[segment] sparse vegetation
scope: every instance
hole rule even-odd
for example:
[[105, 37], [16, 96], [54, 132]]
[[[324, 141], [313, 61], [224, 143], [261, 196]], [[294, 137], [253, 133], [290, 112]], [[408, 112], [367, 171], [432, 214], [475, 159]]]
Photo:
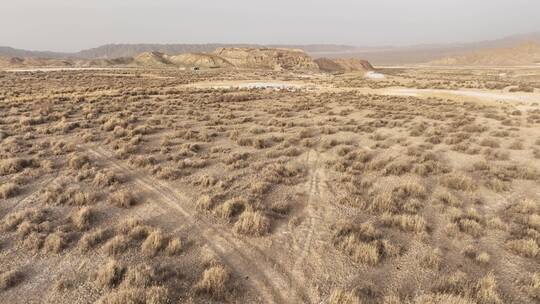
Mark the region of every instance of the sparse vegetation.
[[[0, 267], [0, 297], [8, 302], [35, 302], [20, 291], [45, 290], [48, 302], [67, 303], [90, 300], [99, 303], [216, 303], [228, 302], [360, 303], [534, 303], [540, 299], [538, 267], [540, 252], [540, 208], [536, 191], [539, 186], [540, 109], [529, 101], [510, 103], [488, 97], [462, 98], [460, 87], [503, 95], [519, 81], [497, 76], [499, 69], [425, 68], [382, 68], [387, 79], [363, 79], [360, 74], [304, 75], [284, 71], [144, 69], [0, 73]], [[293, 89], [216, 87], [218, 83], [244, 84], [252, 80], [301, 84]], [[427, 90], [417, 96], [395, 93], [403, 88], [454, 89], [453, 94], [432, 94]]]

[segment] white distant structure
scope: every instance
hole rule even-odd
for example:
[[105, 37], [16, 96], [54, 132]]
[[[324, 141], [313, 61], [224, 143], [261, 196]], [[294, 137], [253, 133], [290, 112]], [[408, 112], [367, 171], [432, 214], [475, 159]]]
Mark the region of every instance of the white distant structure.
[[369, 71], [366, 73], [366, 77], [372, 79], [384, 79], [385, 77], [385, 75], [381, 73], [378, 73], [373, 71]]

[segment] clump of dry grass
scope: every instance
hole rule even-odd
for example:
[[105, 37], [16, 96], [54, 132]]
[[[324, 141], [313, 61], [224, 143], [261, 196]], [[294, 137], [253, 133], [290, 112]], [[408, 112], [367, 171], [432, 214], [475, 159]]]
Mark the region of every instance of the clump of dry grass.
[[463, 201], [461, 200], [449, 191], [447, 189], [441, 188], [434, 192], [434, 199], [437, 201], [450, 206], [456, 207], [460, 207], [463, 205]]
[[471, 235], [477, 237], [481, 236], [484, 232], [484, 219], [476, 210], [471, 208], [464, 212], [460, 210], [456, 209], [451, 212], [450, 216], [452, 223], [451, 225], [455, 225], [460, 231]]
[[116, 236], [115, 236], [104, 244], [103, 249], [107, 254], [112, 255], [118, 255], [123, 253], [126, 251], [130, 244], [130, 239], [127, 237], [123, 235], [118, 235]]
[[244, 211], [245, 207], [247, 204], [244, 199], [240, 198], [234, 198], [229, 200], [228, 200], [219, 206], [215, 211], [218, 216], [224, 219], [228, 220], [236, 216]]
[[228, 270], [224, 267], [220, 265], [216, 265], [209, 268], [205, 270], [201, 279], [196, 283], [195, 287], [198, 292], [204, 293], [208, 294], [214, 298], [219, 299], [223, 298], [227, 291], [227, 286], [229, 282], [230, 278], [230, 274]]
[[214, 199], [208, 195], [202, 195], [197, 201], [196, 206], [197, 204], [197, 209], [205, 211], [208, 211], [212, 209], [215, 203], [215, 199]]
[[491, 273], [480, 279], [476, 286], [476, 298], [478, 303], [485, 304], [494, 304], [503, 303], [498, 293], [497, 288], [497, 284], [495, 276]]
[[372, 265], [376, 265], [386, 256], [395, 256], [399, 254], [400, 249], [388, 241], [381, 238], [380, 234], [371, 223], [364, 223], [358, 226], [350, 224], [341, 225], [336, 231], [333, 238], [334, 245], [352, 258], [355, 262]]
[[169, 255], [171, 256], [176, 255], [180, 253], [183, 247], [182, 242], [180, 238], [171, 238], [168, 243], [165, 249], [165, 252]]
[[167, 245], [167, 240], [162, 231], [160, 230], [153, 230], [148, 236], [142, 244], [141, 249], [144, 254], [150, 256], [154, 256]]
[[449, 188], [456, 190], [468, 191], [475, 190], [478, 186], [471, 177], [468, 176], [463, 173], [457, 172], [451, 172], [443, 175], [440, 181], [441, 184]]
[[509, 241], [506, 244], [507, 248], [517, 254], [525, 257], [534, 258], [537, 256], [540, 251], [540, 248], [535, 240], [528, 238], [524, 239], [517, 239]]
[[424, 268], [432, 269], [436, 269], [437, 270], [440, 268], [443, 261], [443, 258], [441, 250], [437, 248], [433, 249], [431, 249], [426, 251], [422, 256], [420, 260], [420, 266]]
[[67, 245], [68, 240], [66, 234], [61, 232], [54, 232], [56, 233], [49, 234], [46, 238], [44, 244], [44, 248], [47, 252], [58, 253], [62, 251]]
[[5, 175], [17, 173], [21, 171], [25, 168], [29, 167], [33, 165], [33, 161], [28, 159], [18, 158], [9, 158], [7, 159], [1, 159], [0, 162], [0, 176]]
[[110, 203], [122, 208], [128, 208], [136, 204], [136, 198], [134, 194], [133, 193], [126, 189], [122, 189], [111, 194], [108, 199]]
[[80, 155], [76, 154], [71, 156], [68, 162], [69, 163], [69, 167], [74, 170], [78, 170], [82, 168], [86, 165], [90, 163], [90, 159], [85, 155]]
[[498, 140], [497, 139], [489, 138], [484, 138], [480, 143], [481, 147], [482, 146], [493, 148], [499, 148], [500, 146], [500, 144]]
[[[444, 293], [438, 293], [434, 294], [429, 294], [419, 295], [415, 297], [412, 303], [417, 304], [477, 304], [474, 300], [469, 297], [461, 295], [457, 295]], [[402, 302], [400, 302], [390, 303], [393, 304], [398, 304]]]
[[73, 223], [77, 228], [81, 230], [88, 229], [94, 216], [94, 210], [90, 207], [83, 207], [77, 211], [72, 214], [71, 219]]
[[540, 299], [540, 273], [536, 272], [530, 276], [530, 277], [525, 284], [525, 289], [528, 296], [532, 298], [537, 300]]
[[18, 270], [9, 270], [11, 271], [7, 271], [0, 274], [0, 291], [6, 290], [15, 286], [21, 282], [24, 276], [22, 272]]
[[120, 284], [123, 278], [126, 268], [117, 261], [113, 260], [109, 260], [106, 264], [101, 266], [97, 271], [95, 278], [95, 284], [102, 288], [113, 288]]
[[108, 231], [102, 228], [97, 229], [97, 230], [86, 233], [81, 237], [79, 241], [79, 245], [82, 251], [84, 252], [89, 250], [93, 248], [100, 243], [107, 239], [108, 235]]
[[113, 173], [111, 172], [105, 171], [107, 172], [98, 172], [95, 176], [93, 181], [94, 185], [101, 187], [108, 187], [116, 185], [121, 183], [121, 182], [120, 178]]
[[401, 230], [419, 233], [423, 232], [427, 230], [427, 224], [426, 220], [422, 217], [418, 215], [400, 214], [396, 214], [384, 213], [381, 217], [381, 222], [383, 225], [399, 227]]
[[3, 199], [7, 199], [16, 196], [20, 191], [20, 187], [15, 183], [11, 182], [7, 182], [7, 183], [0, 185], [0, 198]]
[[358, 297], [354, 291], [345, 291], [341, 289], [338, 288], [333, 290], [328, 299], [328, 303], [331, 304], [361, 304], [361, 303]]
[[270, 230], [270, 221], [262, 211], [255, 211], [247, 210], [242, 213], [237, 221], [234, 226], [234, 231], [238, 233], [247, 235], [256, 236], [261, 236], [267, 234]]

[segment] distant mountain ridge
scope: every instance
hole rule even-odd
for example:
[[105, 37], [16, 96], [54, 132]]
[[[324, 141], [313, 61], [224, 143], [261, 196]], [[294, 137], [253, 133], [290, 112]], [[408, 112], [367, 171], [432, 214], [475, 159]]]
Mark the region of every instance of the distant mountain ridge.
[[7, 47], [0, 47], [0, 57], [7, 57], [38, 58], [73, 58], [96, 59], [109, 59], [125, 57], [133, 57], [139, 54], [147, 52], [158, 52], [170, 55], [175, 55], [187, 53], [210, 53], [219, 48], [244, 47], [260, 48], [261, 47], [302, 49], [308, 53], [329, 52], [345, 52], [358, 49], [354, 46], [327, 44], [291, 45], [283, 44], [272, 44], [268, 45], [250, 44], [230, 44], [211, 43], [207, 44], [107, 44], [94, 48], [88, 49], [73, 53], [69, 53], [42, 51], [32, 51]]
[[271, 44], [267, 45], [253, 44], [224, 44], [220, 43], [198, 44], [109, 44], [72, 53], [33, 51], [24, 50], [7, 47], [0, 47], [0, 57], [63, 58], [102, 59], [109, 59], [127, 57], [132, 57], [145, 52], [159, 52], [169, 55], [175, 55], [187, 53], [210, 53], [219, 48], [240, 47], [266, 47], [302, 49], [314, 58], [359, 58], [367, 60], [376, 65], [387, 64], [407, 64], [424, 63], [447, 57], [458, 56], [485, 49], [506, 48], [514, 46], [524, 42], [540, 42], [540, 32], [513, 35], [498, 39], [475, 42], [439, 44], [426, 44], [394, 47], [390, 46], [370, 47], [360, 47], [348, 45], [330, 44], [315, 44], [303, 45]]
[[511, 47], [484, 49], [457, 56], [450, 56], [430, 62], [431, 65], [452, 66], [466, 65], [467, 66], [502, 66], [523, 65], [540, 64], [540, 43], [532, 41], [531, 42], [521, 43]]

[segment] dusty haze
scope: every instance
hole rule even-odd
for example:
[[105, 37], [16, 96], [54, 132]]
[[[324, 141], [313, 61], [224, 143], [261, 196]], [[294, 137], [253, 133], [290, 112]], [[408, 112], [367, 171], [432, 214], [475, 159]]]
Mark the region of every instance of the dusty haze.
[[479, 0], [475, 1], [457, 0], [430, 1], [426, 0], [398, 1], [394, 0], [374, 1], [334, 1], [308, 0], [290, 1], [278, 0], [269, 2], [237, 0], [227, 1], [190, 0], [184, 1], [161, 0], [152, 2], [139, 0], [127, 1], [111, 0], [80, 1], [58, 0], [45, 1], [37, 0], [23, 0], [3, 3], [0, 24], [0, 44], [27, 49], [61, 51], [74, 51], [106, 43], [196, 43], [219, 42], [280, 43], [334, 43], [358, 45], [401, 45], [423, 43], [463, 42], [497, 38], [509, 34], [539, 31], [540, 19], [536, 16], [540, 8], [540, 2], [531, 0], [503, 1]]

